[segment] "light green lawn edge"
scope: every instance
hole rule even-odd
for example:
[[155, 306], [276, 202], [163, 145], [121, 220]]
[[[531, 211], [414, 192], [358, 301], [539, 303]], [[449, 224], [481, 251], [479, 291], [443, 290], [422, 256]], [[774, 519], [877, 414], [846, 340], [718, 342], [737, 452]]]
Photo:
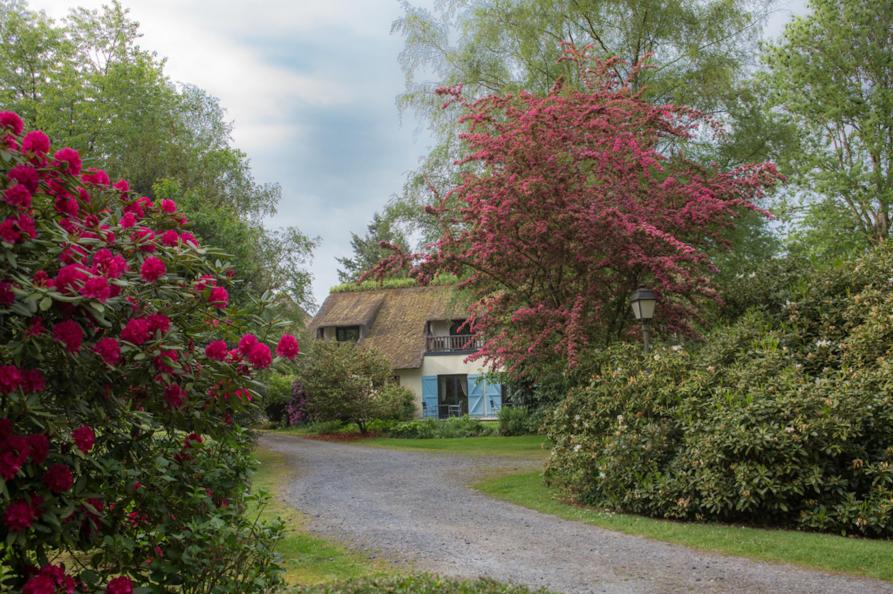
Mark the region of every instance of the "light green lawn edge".
[[653, 519], [640, 516], [612, 513], [566, 503], [560, 500], [556, 492], [545, 485], [541, 471], [498, 476], [477, 483], [471, 486], [486, 495], [565, 519], [579, 521], [624, 533], [687, 546], [695, 549], [743, 557], [761, 561], [788, 563], [824, 571], [876, 578], [893, 583], [893, 541], [843, 537], [835, 535], [785, 530], [752, 528], [720, 524], [687, 523]]
[[253, 477], [253, 489], [265, 491], [271, 495], [270, 501], [262, 511], [261, 517], [266, 520], [281, 519], [286, 525], [285, 535], [276, 550], [282, 555], [285, 581], [291, 586], [308, 586], [362, 577], [391, 575], [396, 573], [383, 561], [373, 561], [357, 553], [352, 552], [337, 544], [309, 534], [303, 530], [305, 520], [302, 514], [284, 501], [282, 494], [292, 470], [284, 455], [258, 446], [254, 452], [261, 464]]
[[470, 456], [500, 456], [533, 459], [544, 459], [548, 454], [545, 437], [536, 435], [526, 435], [524, 436], [503, 437], [497, 436], [419, 439], [389, 438], [371, 438], [349, 443], [354, 445], [403, 450], [433, 452], [455, 453]]

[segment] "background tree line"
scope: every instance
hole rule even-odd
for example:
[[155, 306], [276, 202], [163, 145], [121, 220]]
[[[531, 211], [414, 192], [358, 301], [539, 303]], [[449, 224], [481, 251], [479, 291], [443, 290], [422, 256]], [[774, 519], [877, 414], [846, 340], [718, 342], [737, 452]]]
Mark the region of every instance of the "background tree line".
[[113, 179], [126, 178], [134, 191], [150, 196], [174, 199], [188, 215], [192, 231], [204, 241], [227, 252], [244, 282], [233, 292], [236, 301], [268, 291], [279, 293], [279, 304], [295, 313], [313, 304], [307, 266], [315, 241], [295, 227], [273, 231], [265, 229], [261, 220], [275, 213], [282, 191], [277, 183], [261, 183], [254, 178], [247, 155], [232, 144], [232, 127], [217, 99], [198, 87], [171, 81], [164, 72], [164, 60], [138, 46], [139, 27], [117, 0], [99, 10], [73, 9], [67, 18], [56, 23], [41, 12], [30, 10], [23, 0], [0, 0], [0, 103], [52, 137], [57, 144], [70, 146], [81, 152], [86, 166], [102, 163]]

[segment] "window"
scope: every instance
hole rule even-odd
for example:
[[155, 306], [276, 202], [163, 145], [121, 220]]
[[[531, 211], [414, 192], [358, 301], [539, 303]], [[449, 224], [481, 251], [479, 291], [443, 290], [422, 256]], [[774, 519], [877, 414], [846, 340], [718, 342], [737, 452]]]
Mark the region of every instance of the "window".
[[336, 327], [336, 340], [339, 342], [355, 342], [359, 340], [360, 334], [360, 326], [351, 326], [347, 327]]
[[469, 327], [465, 324], [467, 320], [461, 319], [456, 320], [452, 320], [450, 327], [450, 336], [470, 335], [471, 333]]
[[438, 418], [446, 418], [456, 416], [468, 415], [468, 386], [467, 375], [438, 375]]
[[317, 327], [317, 339], [323, 339], [325, 336], [324, 328], [323, 327], [319, 327], [318, 329]]

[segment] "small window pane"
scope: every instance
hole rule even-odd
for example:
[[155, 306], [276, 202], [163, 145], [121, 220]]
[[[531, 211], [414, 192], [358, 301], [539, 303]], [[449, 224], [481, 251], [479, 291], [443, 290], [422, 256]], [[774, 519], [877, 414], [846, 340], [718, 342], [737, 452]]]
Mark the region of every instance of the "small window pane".
[[353, 326], [349, 327], [340, 327], [336, 328], [336, 340], [340, 342], [356, 342], [359, 338], [360, 333], [359, 330], [359, 326]]

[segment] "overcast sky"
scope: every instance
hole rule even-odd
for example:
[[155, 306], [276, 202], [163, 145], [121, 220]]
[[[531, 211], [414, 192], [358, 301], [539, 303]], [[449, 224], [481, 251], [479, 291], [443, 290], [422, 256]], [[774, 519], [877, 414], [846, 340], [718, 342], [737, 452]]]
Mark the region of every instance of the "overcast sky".
[[[234, 126], [234, 143], [249, 154], [257, 180], [280, 183], [284, 192], [277, 216], [270, 221], [270, 227], [296, 225], [306, 233], [321, 239], [312, 264], [315, 298], [320, 304], [337, 280], [335, 258], [350, 254], [350, 231], [362, 233], [372, 214], [401, 189], [406, 173], [417, 166], [431, 141], [410, 113], [401, 118], [395, 106], [395, 97], [403, 89], [403, 77], [397, 61], [403, 38], [390, 34], [391, 23], [403, 13], [398, 0], [121, 0], [141, 26], [143, 37], [139, 44], [167, 59], [166, 73], [174, 80], [195, 84], [219, 98]], [[97, 8], [103, 0], [29, 0], [29, 5], [56, 18], [64, 17], [72, 5]], [[805, 0], [782, 0], [768, 23], [767, 34], [776, 35], [792, 14], [803, 14]], [[430, 5], [434, 0], [412, 0], [415, 5]]]

